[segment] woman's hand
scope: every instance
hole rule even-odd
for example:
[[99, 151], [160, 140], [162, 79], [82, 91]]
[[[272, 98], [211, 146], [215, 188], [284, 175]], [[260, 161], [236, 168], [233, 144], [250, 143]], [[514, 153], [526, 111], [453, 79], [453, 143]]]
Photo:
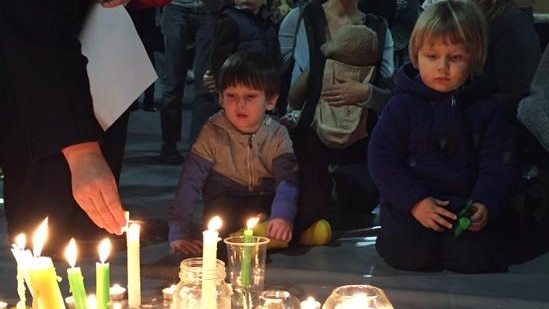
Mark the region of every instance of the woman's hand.
[[121, 235], [122, 228], [126, 226], [126, 219], [121, 203], [115, 179], [109, 167], [104, 158], [97, 142], [88, 142], [70, 146], [63, 149], [63, 153], [68, 163], [71, 174], [72, 192], [75, 200], [97, 226], [106, 230], [110, 233]]
[[321, 95], [328, 104], [336, 106], [353, 105], [366, 101], [370, 95], [370, 85], [361, 83], [352, 79], [336, 78], [336, 83], [325, 87], [324, 91], [322, 91]]

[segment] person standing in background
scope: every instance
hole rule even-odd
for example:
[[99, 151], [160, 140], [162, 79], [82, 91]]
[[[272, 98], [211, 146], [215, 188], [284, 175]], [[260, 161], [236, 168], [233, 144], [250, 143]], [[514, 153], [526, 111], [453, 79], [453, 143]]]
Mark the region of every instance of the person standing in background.
[[[195, 78], [192, 119], [189, 145], [192, 145], [201, 127], [212, 114], [218, 110], [218, 104], [201, 80], [209, 64], [209, 53], [208, 49], [215, 25], [215, 14], [218, 4], [214, 1], [204, 2], [200, 0], [173, 0], [164, 7], [161, 22], [161, 27], [164, 38], [165, 72], [164, 89], [161, 106], [161, 127], [163, 144], [160, 153], [160, 162], [167, 164], [179, 164], [183, 162], [183, 157], [177, 147], [177, 142], [181, 140], [182, 112], [183, 107], [182, 102], [186, 78], [188, 69], [192, 66]], [[191, 59], [190, 47], [194, 42], [194, 59]]]

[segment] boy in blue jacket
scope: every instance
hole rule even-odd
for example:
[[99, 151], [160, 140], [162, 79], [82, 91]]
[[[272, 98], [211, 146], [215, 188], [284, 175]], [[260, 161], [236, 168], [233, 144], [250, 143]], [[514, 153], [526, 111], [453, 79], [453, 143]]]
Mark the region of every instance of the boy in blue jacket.
[[[474, 81], [471, 74], [482, 68], [486, 50], [486, 28], [483, 16], [475, 4], [468, 1], [449, 0], [438, 3], [427, 9], [420, 15], [412, 34], [409, 47], [412, 64], [406, 65], [399, 71], [395, 95], [384, 109], [371, 137], [368, 156], [369, 168], [373, 179], [380, 191], [381, 217], [382, 230], [377, 240], [376, 249], [386, 262], [396, 268], [417, 271], [436, 271], [444, 269], [466, 273], [498, 272], [507, 270], [507, 261], [502, 257], [494, 231], [499, 219], [507, 204], [518, 175], [511, 128], [496, 105], [487, 94], [468, 91]], [[458, 216], [462, 216], [471, 224], [458, 227]], [[470, 211], [462, 211], [470, 203]], [[460, 236], [456, 228], [465, 230]]]

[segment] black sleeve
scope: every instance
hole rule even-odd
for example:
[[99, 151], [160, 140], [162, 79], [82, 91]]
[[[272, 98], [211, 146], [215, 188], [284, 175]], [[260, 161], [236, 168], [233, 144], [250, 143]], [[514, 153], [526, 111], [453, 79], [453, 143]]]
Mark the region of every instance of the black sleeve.
[[2, 103], [11, 105], [12, 116], [20, 118], [21, 129], [26, 131], [30, 150], [33, 156], [37, 157], [58, 151], [67, 146], [87, 141], [97, 140], [102, 132], [94, 116], [86, 68], [87, 60], [81, 53], [78, 33], [81, 23], [82, 6], [87, 6], [87, 1], [63, 0], [28, 0], [26, 1], [9, 1], [3, 4], [1, 16], [0, 47], [5, 52], [1, 56], [6, 66], [3, 79], [7, 80], [11, 103]]

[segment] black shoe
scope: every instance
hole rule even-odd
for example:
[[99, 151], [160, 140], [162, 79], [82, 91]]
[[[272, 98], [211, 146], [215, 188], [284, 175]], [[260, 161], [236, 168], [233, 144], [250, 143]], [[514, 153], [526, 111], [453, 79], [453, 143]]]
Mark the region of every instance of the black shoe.
[[184, 162], [184, 158], [179, 151], [178, 151], [175, 143], [164, 143], [162, 146], [160, 153], [159, 159], [162, 164], [172, 165], [176, 165], [180, 164]]
[[159, 110], [155, 107], [146, 107], [145, 106], [144, 111], [151, 112], [156, 112]]

